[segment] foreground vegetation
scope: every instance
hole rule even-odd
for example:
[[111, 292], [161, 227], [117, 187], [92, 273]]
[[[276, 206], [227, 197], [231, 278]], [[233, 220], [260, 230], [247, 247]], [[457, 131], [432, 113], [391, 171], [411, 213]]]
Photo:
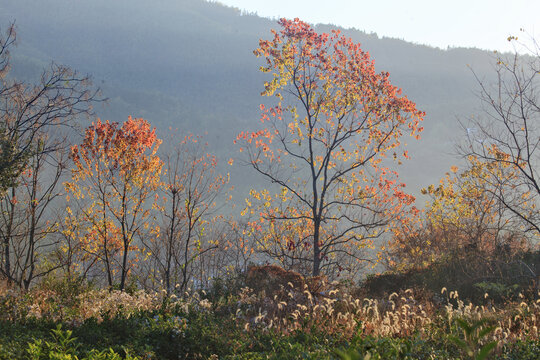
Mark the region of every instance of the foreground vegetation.
[[462, 359], [470, 358], [537, 359], [540, 355], [538, 331], [540, 315], [540, 301], [520, 295], [504, 302], [495, 302], [487, 293], [482, 301], [475, 304], [460, 299], [459, 292], [444, 288], [437, 294], [409, 289], [380, 298], [362, 298], [348, 285], [336, 283], [328, 284], [321, 278], [304, 279], [275, 266], [251, 267], [250, 272], [214, 282], [208, 291], [192, 291], [183, 297], [167, 296], [165, 292], [102, 290], [74, 280], [48, 280], [26, 293], [3, 289], [0, 298], [0, 359], [296, 359], [300, 358], [327, 359]]

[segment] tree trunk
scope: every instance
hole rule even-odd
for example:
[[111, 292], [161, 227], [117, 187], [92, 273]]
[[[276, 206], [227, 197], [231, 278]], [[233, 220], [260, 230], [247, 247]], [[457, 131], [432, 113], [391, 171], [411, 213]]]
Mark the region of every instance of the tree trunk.
[[318, 218], [314, 219], [314, 227], [313, 244], [314, 248], [313, 259], [313, 267], [312, 276], [319, 276], [320, 273], [321, 253], [319, 245], [320, 231], [320, 222]]
[[106, 268], [108, 285], [110, 290], [112, 290], [113, 282], [112, 278], [112, 274], [110, 265], [110, 261], [108, 251], [108, 241], [107, 236], [108, 238], [107, 228], [106, 209], [105, 194], [103, 191], [102, 206], [103, 216], [104, 236], [103, 235], [104, 242], [103, 244], [104, 250], [105, 266]]
[[120, 286], [120, 290], [123, 291], [124, 289], [128, 271], [127, 266], [127, 260], [130, 240], [124, 239], [124, 249], [122, 264], [121, 279]]
[[10, 204], [10, 210], [9, 222], [6, 229], [6, 234], [4, 237], [4, 260], [5, 258], [4, 267], [4, 274], [5, 274], [8, 286], [12, 285], [12, 280], [10, 256], [10, 243], [12, 236], [13, 225], [14, 219], [15, 205], [14, 201], [15, 197], [15, 187], [13, 187], [11, 193], [11, 198], [12, 200]]
[[167, 254], [166, 253], [167, 258], [165, 275], [165, 279], [167, 291], [167, 295], [171, 295], [171, 287], [170, 280], [171, 276], [172, 256], [174, 236], [174, 231], [176, 219], [176, 204], [177, 190], [172, 188], [172, 201], [171, 220], [171, 224], [170, 224]]

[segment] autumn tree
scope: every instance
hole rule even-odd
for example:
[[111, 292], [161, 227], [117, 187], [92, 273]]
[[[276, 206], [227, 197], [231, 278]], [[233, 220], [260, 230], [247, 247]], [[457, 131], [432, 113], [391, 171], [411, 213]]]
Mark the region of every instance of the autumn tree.
[[58, 265], [60, 270], [67, 279], [88, 279], [90, 274], [94, 269], [99, 257], [95, 256], [87, 252], [87, 246], [86, 242], [80, 240], [85, 238], [87, 227], [83, 226], [87, 224], [84, 220], [84, 209], [72, 205], [67, 207], [65, 212], [62, 213], [63, 218], [58, 223], [57, 237], [58, 241], [53, 257]]
[[430, 185], [421, 192], [430, 197], [421, 216], [399, 228], [394, 229], [394, 236], [387, 249], [385, 258], [389, 260], [388, 266], [393, 269], [414, 268], [421, 268], [446, 258], [458, 259], [468, 254], [486, 259], [509, 258], [513, 255], [528, 248], [527, 236], [506, 207], [498, 198], [501, 189], [494, 189], [489, 181], [490, 174], [497, 173], [500, 179], [508, 175], [505, 168], [496, 163], [487, 164], [470, 157], [464, 170], [460, 171], [455, 167], [436, 185]]
[[286, 241], [285, 247], [304, 247], [309, 250], [298, 261], [310, 263], [311, 275], [319, 275], [321, 271], [342, 266], [338, 259], [342, 257], [363, 259], [357, 250], [373, 239], [379, 237], [392, 222], [404, 217], [414, 198], [404, 192], [395, 172], [384, 167], [382, 162], [388, 154], [394, 159], [408, 158], [407, 152], [400, 147], [402, 135], [406, 133], [416, 138], [422, 129], [419, 124], [424, 114], [394, 86], [389, 82], [389, 73], [375, 73], [374, 61], [358, 45], [335, 30], [330, 34], [319, 34], [309, 25], [297, 19], [293, 20], [280, 19], [281, 31], [273, 31], [273, 40], [261, 40], [254, 54], [267, 60], [261, 71], [272, 73], [272, 79], [266, 83], [262, 96], [275, 96], [275, 102], [269, 106], [261, 105], [263, 128], [257, 131], [244, 131], [236, 137], [246, 155], [248, 164], [278, 189], [252, 190], [246, 211], [260, 214], [259, 232], [269, 232], [268, 241], [273, 241], [272, 225], [285, 222], [306, 232]]
[[[477, 77], [480, 90], [479, 96], [483, 105], [483, 114], [464, 126], [468, 140], [460, 146], [459, 151], [464, 157], [473, 157], [484, 164], [492, 166], [486, 168], [485, 181], [489, 183], [493, 194], [513, 215], [526, 226], [527, 230], [540, 235], [540, 214], [537, 209], [540, 199], [539, 167], [540, 163], [540, 92], [540, 46], [533, 39], [532, 46], [527, 47], [527, 55], [499, 55], [495, 65], [497, 82], [493, 84], [487, 83]], [[513, 41], [519, 46], [516, 38], [510, 36], [509, 41]]]
[[95, 259], [103, 265], [109, 287], [115, 284], [115, 273], [119, 271], [119, 287], [123, 290], [134, 259], [130, 254], [138, 248], [136, 240], [143, 232], [151, 227], [151, 213], [160, 183], [162, 163], [156, 153], [161, 142], [148, 122], [143, 119], [130, 118], [120, 126], [117, 122], [103, 122], [99, 120], [86, 129], [83, 143], [72, 147], [71, 156], [74, 163], [71, 180], [65, 184], [68, 195], [71, 199], [70, 207], [76, 207], [82, 211], [82, 219], [74, 224], [77, 230], [83, 234], [84, 250], [90, 260]]
[[[268, 190], [262, 190], [258, 192], [252, 190], [251, 195], [257, 199], [261, 199], [263, 202], [261, 212], [253, 214], [252, 220], [248, 222], [250, 230], [247, 234], [253, 241], [254, 245], [258, 252], [263, 254], [272, 259], [276, 260], [280, 266], [287, 270], [293, 270], [303, 274], [310, 274], [312, 271], [312, 264], [306, 260], [312, 257], [311, 237], [313, 232], [309, 216], [301, 218], [296, 207], [291, 207], [291, 201], [282, 194], [280, 198], [276, 201]], [[262, 222], [257, 217], [269, 218], [276, 213], [287, 213], [288, 217], [277, 221]], [[268, 208], [271, 208], [271, 213], [263, 211]]]

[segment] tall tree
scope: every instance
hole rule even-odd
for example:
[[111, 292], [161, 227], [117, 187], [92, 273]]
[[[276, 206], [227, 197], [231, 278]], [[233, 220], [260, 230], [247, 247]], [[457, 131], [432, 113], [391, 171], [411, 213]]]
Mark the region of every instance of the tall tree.
[[16, 42], [16, 33], [13, 23], [8, 28], [5, 36], [0, 36], [0, 222], [0, 233], [2, 245], [0, 249], [0, 273], [10, 281], [24, 287], [28, 287], [34, 278], [44, 274], [47, 270], [39, 267], [40, 252], [52, 245], [53, 241], [45, 238], [57, 227], [50, 210], [60, 191], [58, 186], [66, 164], [66, 151], [68, 147], [66, 132], [76, 126], [78, 117], [92, 115], [92, 103], [98, 100], [98, 91], [91, 88], [89, 76], [82, 76], [67, 67], [53, 63], [42, 73], [38, 82], [32, 83], [22, 82], [9, 76], [10, 64], [10, 51]]
[[[419, 124], [424, 114], [394, 86], [390, 82], [388, 73], [375, 73], [374, 61], [358, 45], [335, 30], [330, 34], [319, 34], [309, 25], [297, 19], [293, 20], [280, 19], [281, 31], [273, 31], [273, 40], [260, 40], [254, 55], [265, 58], [266, 64], [260, 71], [272, 73], [272, 80], [266, 82], [262, 96], [275, 96], [276, 103], [268, 107], [261, 105], [262, 114], [261, 121], [268, 126], [256, 132], [246, 131], [238, 135], [237, 140], [243, 143], [241, 150], [247, 152], [247, 162], [259, 173], [279, 188], [276, 193], [253, 190], [252, 197], [260, 199], [261, 228], [268, 229], [275, 222], [300, 222], [303, 229], [310, 229], [299, 238], [301, 245], [309, 249], [309, 256], [298, 260], [310, 263], [312, 276], [319, 275], [322, 268], [341, 267], [338, 259], [342, 256], [361, 259], [357, 251], [373, 238], [377, 238], [392, 221], [405, 214], [404, 210], [415, 198], [402, 192], [404, 185], [397, 181], [397, 173], [384, 168], [382, 161], [391, 150], [395, 159], [408, 157], [407, 152], [399, 149], [404, 132], [416, 137], [422, 129]], [[248, 200], [249, 211], [255, 211], [254, 201]]]
[[[537, 209], [540, 201], [540, 175], [539, 171], [540, 159], [540, 47], [536, 41], [532, 40], [532, 44], [527, 47], [528, 55], [520, 55], [516, 52], [513, 56], [501, 55], [497, 58], [495, 69], [497, 76], [497, 82], [493, 84], [487, 83], [477, 77], [480, 88], [480, 97], [484, 110], [483, 116], [477, 117], [465, 126], [468, 141], [459, 148], [461, 154], [466, 157], [473, 157], [486, 165], [485, 181], [489, 183], [493, 195], [518, 219], [530, 230], [540, 236], [540, 214]], [[510, 37], [508, 41], [515, 41], [518, 47], [517, 38]]]
[[72, 147], [71, 156], [75, 166], [72, 170], [72, 179], [65, 184], [68, 196], [72, 196], [75, 204], [82, 212], [85, 223], [85, 250], [90, 256], [95, 257], [103, 264], [109, 287], [114, 285], [115, 272], [120, 271], [119, 287], [122, 291], [125, 287], [127, 278], [132, 266], [131, 251], [138, 249], [135, 239], [151, 226], [151, 210], [154, 205], [159, 185], [162, 163], [156, 153], [161, 142], [148, 122], [143, 119], [130, 118], [119, 127], [119, 123], [98, 121], [86, 129], [83, 144]]

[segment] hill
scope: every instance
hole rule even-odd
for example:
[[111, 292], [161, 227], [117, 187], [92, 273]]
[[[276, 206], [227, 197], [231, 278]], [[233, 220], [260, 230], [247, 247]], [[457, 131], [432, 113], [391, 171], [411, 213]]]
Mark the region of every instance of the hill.
[[[205, 133], [212, 150], [220, 155], [222, 161], [238, 154], [232, 142], [238, 131], [252, 128], [259, 118], [260, 93], [265, 76], [257, 71], [261, 63], [252, 54], [260, 38], [270, 38], [270, 28], [277, 28], [276, 22], [221, 5], [200, 0], [124, 0], [108, 1], [52, 0], [46, 1], [19, 0], [0, 4], [0, 25], [4, 27], [11, 21], [16, 21], [20, 44], [13, 54], [13, 75], [20, 78], [35, 78], [43, 66], [53, 60], [92, 75], [95, 83], [109, 100], [108, 105], [95, 109], [100, 118], [122, 121], [129, 115], [147, 118], [164, 136], [170, 126], [184, 132]], [[390, 72], [392, 81], [427, 114], [423, 125], [425, 129], [420, 142], [411, 143], [408, 150], [413, 159], [400, 167], [399, 171], [410, 192], [418, 194], [419, 189], [437, 181], [457, 160], [452, 156], [454, 143], [463, 133], [457, 121], [481, 113], [478, 100], [474, 95], [477, 85], [469, 66], [481, 77], [489, 76], [492, 54], [485, 51], [458, 48], [443, 50], [370, 34], [352, 29], [340, 29], [372, 54], [377, 70]], [[226, 169], [236, 175], [231, 181], [241, 186], [257, 181], [245, 175], [246, 168]], [[316, 25], [319, 31], [329, 31], [334, 26]]]

